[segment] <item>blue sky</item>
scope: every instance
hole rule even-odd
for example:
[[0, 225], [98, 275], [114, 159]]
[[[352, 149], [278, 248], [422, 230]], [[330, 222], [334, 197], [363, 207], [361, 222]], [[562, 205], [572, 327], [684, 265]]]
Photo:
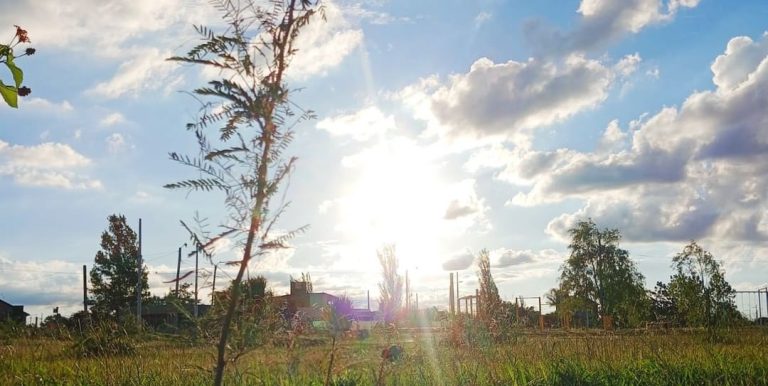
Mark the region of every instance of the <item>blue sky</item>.
[[[423, 304], [444, 306], [448, 271], [461, 271], [463, 289], [475, 286], [473, 257], [482, 247], [491, 250], [493, 271], [503, 297], [540, 295], [555, 285], [560, 264], [567, 255], [567, 228], [590, 216], [600, 227], [617, 227], [650, 286], [669, 277], [671, 257], [693, 238], [723, 262], [727, 278], [737, 289], [752, 290], [768, 281], [768, 180], [768, 35], [768, 5], [761, 1], [667, 0], [583, 1], [345, 1], [325, 1], [327, 21], [313, 23], [302, 38], [289, 78], [297, 104], [316, 112], [319, 119], [300, 125], [289, 153], [300, 158], [287, 193], [292, 204], [279, 227], [286, 230], [309, 224], [311, 228], [287, 249], [253, 263], [251, 274], [266, 274], [277, 293], [286, 289], [289, 276], [310, 271], [318, 290], [349, 295], [363, 304], [366, 289], [376, 298], [379, 275], [376, 248], [393, 242]], [[44, 316], [55, 305], [68, 314], [81, 306], [81, 265], [91, 267], [108, 214], [123, 213], [135, 226], [143, 218], [144, 250], [153, 294], [164, 294], [175, 271], [176, 249], [188, 239], [178, 220], [190, 220], [197, 210], [214, 226], [224, 218], [220, 196], [167, 191], [161, 186], [191, 174], [169, 160], [168, 151], [194, 152], [195, 141], [184, 128], [197, 112], [195, 100], [183, 93], [203, 83], [213, 74], [162, 60], [185, 51], [197, 41], [191, 24], [219, 25], [216, 11], [197, 0], [40, 2], [26, 1], [0, 3], [0, 36], [13, 36], [15, 23], [27, 29], [37, 54], [19, 61], [33, 94], [21, 100], [19, 109], [0, 108], [0, 298]], [[219, 244], [214, 262], [232, 259], [238, 252], [237, 242]], [[195, 265], [186, 257], [183, 267]]]

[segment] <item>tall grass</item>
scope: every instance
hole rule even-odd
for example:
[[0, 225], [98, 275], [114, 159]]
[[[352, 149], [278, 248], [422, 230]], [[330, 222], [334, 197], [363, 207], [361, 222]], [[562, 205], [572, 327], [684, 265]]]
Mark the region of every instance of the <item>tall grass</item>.
[[[398, 360], [382, 362], [381, 351], [390, 343], [385, 335], [376, 335], [364, 341], [350, 338], [340, 338], [335, 347], [335, 358], [328, 375], [329, 340], [317, 346], [317, 337], [312, 337], [312, 345], [300, 343], [290, 348], [266, 346], [250, 352], [227, 370], [225, 384], [266, 385], [349, 385], [370, 385], [379, 383], [389, 385], [544, 385], [556, 384], [579, 385], [680, 385], [684, 384], [739, 385], [768, 385], [768, 332], [760, 329], [743, 329], [730, 332], [720, 343], [709, 343], [704, 331], [675, 331], [651, 335], [639, 332], [618, 333], [566, 332], [543, 334], [521, 333], [510, 342], [502, 344], [454, 346], [439, 336], [434, 350], [427, 350], [421, 337], [400, 336], [406, 354]], [[72, 350], [73, 341], [22, 337], [4, 340], [0, 350], [0, 384], [60, 384], [64, 385], [107, 384], [143, 385], [206, 385], [210, 383], [212, 348], [160, 338], [138, 341], [136, 352], [130, 355], [79, 358]]]

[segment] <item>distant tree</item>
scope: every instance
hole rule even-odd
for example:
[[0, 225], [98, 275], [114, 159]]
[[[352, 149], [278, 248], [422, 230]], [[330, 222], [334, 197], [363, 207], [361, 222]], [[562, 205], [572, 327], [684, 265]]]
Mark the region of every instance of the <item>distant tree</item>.
[[672, 267], [677, 271], [671, 278], [668, 288], [668, 296], [674, 303], [679, 319], [689, 326], [702, 326], [713, 328], [741, 318], [734, 303], [735, 292], [726, 280], [719, 264], [710, 253], [699, 246], [695, 241], [691, 241], [684, 249], [673, 258]]
[[561, 268], [561, 272], [559, 290], [572, 306], [585, 306], [596, 315], [601, 317], [611, 315], [619, 326], [636, 325], [643, 321], [649, 308], [647, 296], [644, 287], [644, 278], [630, 258], [627, 251], [617, 247], [621, 237], [618, 229], [605, 229], [601, 232], [593, 221], [580, 221], [575, 227], [569, 230], [572, 240], [569, 246], [571, 254]]
[[[138, 247], [136, 234], [127, 223], [124, 215], [112, 215], [108, 217], [109, 228], [101, 234], [101, 250], [96, 253], [93, 267], [90, 272], [91, 291], [94, 300], [93, 311], [97, 314], [111, 316], [119, 318], [121, 311], [128, 308], [136, 303], [137, 269]], [[149, 299], [149, 294], [147, 280], [148, 274], [146, 267], [142, 267], [142, 299]]]
[[480, 251], [477, 259], [479, 288], [478, 295], [478, 315], [479, 319], [487, 323], [494, 321], [500, 321], [500, 317], [502, 310], [502, 301], [496, 285], [491, 273], [491, 269], [489, 253], [486, 249]]
[[5, 64], [11, 74], [12, 80], [11, 84], [5, 84], [0, 78], [0, 94], [7, 105], [14, 108], [18, 108], [18, 96], [25, 96], [30, 94], [31, 90], [27, 87], [22, 85], [24, 77], [22, 69], [17, 66], [15, 60], [21, 57], [32, 55], [37, 51], [33, 48], [26, 48], [23, 54], [18, 55], [13, 51], [19, 44], [26, 43], [31, 43], [27, 31], [16, 25], [16, 32], [8, 45], [0, 44], [0, 64]]
[[382, 280], [379, 284], [380, 297], [379, 298], [379, 310], [385, 322], [390, 323], [396, 321], [399, 316], [402, 305], [403, 278], [398, 272], [398, 260], [394, 245], [386, 245], [376, 252], [382, 268]]

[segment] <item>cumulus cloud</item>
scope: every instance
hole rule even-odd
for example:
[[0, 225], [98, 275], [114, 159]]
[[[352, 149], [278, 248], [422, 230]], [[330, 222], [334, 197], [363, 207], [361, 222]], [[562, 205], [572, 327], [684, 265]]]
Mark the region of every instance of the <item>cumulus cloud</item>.
[[164, 59], [172, 56], [170, 51], [162, 51], [156, 48], [148, 48], [142, 53], [122, 64], [111, 79], [97, 84], [86, 92], [91, 95], [114, 99], [123, 96], [137, 96], [144, 92], [162, 90], [166, 93], [180, 83], [180, 76], [174, 73], [176, 66], [173, 62], [169, 62]]
[[39, 113], [56, 113], [61, 114], [70, 112], [74, 110], [73, 106], [66, 100], [57, 103], [42, 98], [32, 97], [23, 99], [24, 109], [21, 111]]
[[620, 129], [615, 121], [609, 124], [597, 150], [591, 153], [562, 149], [554, 151], [510, 150], [511, 158], [498, 177], [513, 182], [525, 180], [532, 186], [527, 192], [519, 193], [508, 203], [512, 205], [534, 205], [575, 197], [586, 200], [586, 205], [576, 212], [562, 215], [550, 222], [547, 232], [563, 239], [567, 238], [566, 230], [580, 219], [591, 217], [602, 225], [620, 228], [627, 239], [637, 241], [675, 240], [680, 241], [706, 237], [753, 241], [768, 240], [768, 200], [763, 192], [768, 191], [768, 146], [765, 130], [768, 125], [768, 94], [764, 92], [768, 87], [768, 36], [756, 42], [744, 37], [736, 37], [729, 42], [725, 52], [712, 65], [714, 90], [694, 92], [678, 107], [665, 107], [654, 115], [631, 123], [631, 136]]
[[454, 220], [464, 218], [479, 217], [479, 222], [484, 221], [484, 214], [488, 209], [483, 198], [479, 197], [475, 188], [475, 180], [468, 179], [461, 182], [455, 186], [455, 190], [454, 197], [450, 199], [446, 209], [443, 218], [447, 220]]
[[464, 270], [470, 267], [474, 261], [474, 255], [468, 252], [462, 252], [464, 253], [457, 254], [448, 259], [443, 262], [442, 266], [443, 270], [449, 271]]
[[33, 146], [13, 145], [0, 140], [0, 176], [10, 176], [19, 186], [38, 187], [47, 187], [67, 189], [98, 189], [102, 186], [100, 181], [76, 174], [76, 170], [89, 166], [92, 161], [65, 144], [48, 142]]
[[62, 312], [73, 310], [77, 307], [82, 307], [82, 266], [71, 262], [59, 260], [50, 260], [43, 262], [15, 260], [0, 255], [0, 267], [5, 274], [0, 276], [0, 298], [12, 304], [24, 305], [26, 312], [34, 315], [39, 310], [44, 310], [46, 314], [50, 314], [53, 307], [62, 306]]
[[562, 260], [561, 254], [554, 250], [548, 249], [536, 251], [530, 250], [519, 250], [501, 249], [491, 252], [492, 264], [494, 267], [503, 268], [530, 264], [535, 263], [543, 263], [558, 262]]
[[169, 36], [168, 31], [171, 27], [177, 27], [178, 31], [189, 30], [189, 24], [198, 24], [207, 20], [212, 20], [215, 10], [203, 1], [175, 0], [164, 1], [140, 0], [127, 2], [116, 0], [85, 0], [63, 4], [53, 3], [42, 3], [32, 0], [11, 2], [3, 2], [0, 6], [0, 24], [8, 26], [21, 23], [23, 27], [29, 31], [32, 40], [38, 48], [58, 48], [63, 47], [93, 56], [123, 58], [136, 52], [132, 50], [140, 45], [146, 37], [168, 36], [169, 41], [174, 41], [179, 35]]
[[[524, 62], [510, 61], [503, 63], [496, 63], [486, 58], [478, 59], [471, 67], [468, 73], [453, 75], [446, 84], [436, 87], [433, 81], [420, 84], [424, 90], [420, 95], [429, 94], [428, 88], [435, 88], [429, 99], [431, 112], [442, 128], [452, 135], [489, 136], [495, 135], [510, 138], [520, 135], [526, 135], [530, 130], [562, 121], [582, 111], [596, 106], [606, 98], [614, 77], [614, 71], [599, 61], [573, 54], [559, 63], [531, 58]], [[422, 108], [423, 99], [412, 89], [401, 93], [404, 101], [416, 108]]]
[[114, 112], [104, 117], [99, 123], [102, 126], [107, 127], [112, 126], [126, 122], [125, 118], [122, 114], [118, 112]]
[[125, 138], [122, 134], [118, 133], [113, 133], [107, 137], [105, 141], [107, 146], [107, 149], [110, 154], [117, 154], [123, 151], [129, 146]]
[[325, 21], [317, 19], [306, 27], [299, 36], [295, 44], [298, 52], [292, 61], [288, 71], [288, 75], [302, 80], [314, 75], [325, 75], [328, 70], [337, 66], [363, 42], [363, 33], [361, 29], [352, 25], [345, 15], [345, 11], [334, 2], [329, 1], [324, 3], [325, 15]]
[[623, 1], [597, 0], [582, 0], [578, 9], [581, 18], [573, 30], [564, 32], [558, 30], [540, 21], [531, 21], [525, 25], [524, 32], [534, 49], [546, 55], [589, 51], [599, 48], [628, 34], [636, 34], [648, 26], [673, 20], [680, 8], [695, 8], [698, 4], [699, 0], [629, 0]]
[[385, 115], [377, 106], [369, 106], [351, 114], [339, 115], [331, 117], [325, 118], [317, 123], [317, 128], [326, 131], [334, 136], [347, 137], [360, 141], [365, 141], [372, 138], [386, 134], [387, 132], [396, 128], [395, 120], [393, 115]]

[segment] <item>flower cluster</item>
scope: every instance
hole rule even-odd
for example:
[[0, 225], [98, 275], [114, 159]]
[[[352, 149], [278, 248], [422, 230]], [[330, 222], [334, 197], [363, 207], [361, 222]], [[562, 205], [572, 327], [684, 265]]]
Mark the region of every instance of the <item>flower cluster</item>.
[[16, 32], [15, 36], [18, 40], [19, 43], [31, 43], [31, 42], [28, 36], [28, 32], [17, 25], [13, 25], [16, 27]]

